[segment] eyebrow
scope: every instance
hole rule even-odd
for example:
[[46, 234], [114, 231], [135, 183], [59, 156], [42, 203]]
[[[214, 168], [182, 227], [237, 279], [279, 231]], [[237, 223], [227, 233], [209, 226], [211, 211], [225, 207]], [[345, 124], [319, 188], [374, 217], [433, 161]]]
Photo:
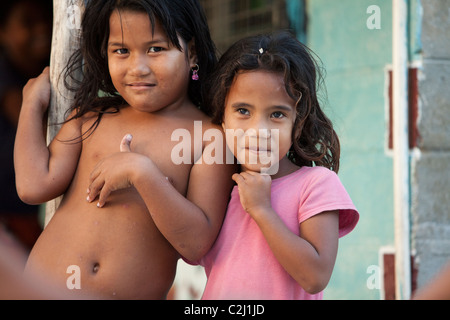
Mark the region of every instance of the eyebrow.
[[230, 106], [233, 108], [238, 109], [236, 108], [249, 107], [253, 107], [253, 106], [247, 103], [241, 102], [237, 102], [235, 103], [234, 103]]
[[[250, 104], [243, 102], [237, 102], [231, 105], [231, 107], [235, 109], [242, 108], [254, 108], [254, 106]], [[282, 110], [288, 112], [293, 110], [293, 108], [285, 105], [274, 105], [269, 107], [271, 109]]]
[[[168, 42], [167, 40], [163, 39], [156, 39], [151, 41], [150, 41], [144, 44], [146, 46], [153, 46], [153, 45], [162, 43], [167, 44]], [[126, 42], [124, 41], [120, 42], [115, 41], [111, 42], [108, 42], [108, 47], [121, 47], [126, 46]]]
[[282, 105], [276, 105], [271, 107], [274, 109], [282, 110], [288, 112], [289, 112], [293, 110], [293, 108], [288, 106]]
[[108, 47], [116, 47], [114, 46], [120, 47], [118, 46], [122, 47], [124, 44], [125, 43], [110, 42], [108, 43]]

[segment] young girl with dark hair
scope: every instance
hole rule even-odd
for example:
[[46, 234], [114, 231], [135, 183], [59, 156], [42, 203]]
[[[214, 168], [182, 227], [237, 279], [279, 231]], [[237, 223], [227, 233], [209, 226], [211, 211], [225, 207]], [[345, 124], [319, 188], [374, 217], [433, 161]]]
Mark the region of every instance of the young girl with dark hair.
[[233, 175], [233, 180], [238, 184], [233, 189], [226, 216], [219, 236], [211, 250], [200, 262], [205, 268], [208, 279], [203, 299], [319, 299], [331, 276], [338, 250], [338, 238], [350, 232], [356, 225], [359, 214], [336, 174], [338, 170], [340, 150], [339, 141], [331, 122], [321, 109], [317, 96], [317, 86], [319, 82], [318, 67], [309, 49], [288, 33], [248, 37], [233, 45], [221, 58], [217, 68], [210, 81], [211, 105], [215, 109], [214, 120], [225, 129], [227, 145], [241, 165], [241, 172]]
[[[215, 128], [208, 116], [208, 107], [203, 102], [203, 87], [205, 76], [215, 67], [216, 58], [205, 17], [197, 0], [97, 0], [88, 2], [82, 22], [81, 48], [68, 67], [66, 77], [78, 68], [82, 68], [83, 78], [76, 88], [76, 98], [68, 118], [48, 147], [43, 134], [43, 117], [48, 106], [50, 93], [48, 70], [36, 79], [31, 80], [24, 89], [24, 101], [20, 116], [15, 149], [15, 163], [18, 193], [24, 202], [42, 203], [64, 194], [61, 204], [39, 238], [28, 259], [26, 274], [48, 276], [60, 287], [71, 289], [79, 298], [84, 292], [90, 297], [129, 299], [134, 298], [164, 299], [172, 284], [179, 254], [189, 259], [198, 259], [209, 250], [220, 229], [232, 185], [233, 166], [201, 161], [203, 155], [191, 153], [191, 162], [176, 164], [171, 160], [171, 151], [177, 142], [171, 139], [171, 133], [182, 127], [194, 136], [194, 122], [201, 121], [203, 130]], [[202, 151], [209, 143], [202, 141]]]

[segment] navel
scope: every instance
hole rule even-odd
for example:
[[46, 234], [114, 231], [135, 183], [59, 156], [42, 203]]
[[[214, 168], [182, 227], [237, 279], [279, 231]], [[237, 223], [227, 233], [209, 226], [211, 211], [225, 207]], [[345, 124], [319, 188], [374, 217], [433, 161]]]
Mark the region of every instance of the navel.
[[94, 274], [98, 273], [100, 265], [98, 264], [100, 263], [94, 263], [92, 270], [92, 271]]

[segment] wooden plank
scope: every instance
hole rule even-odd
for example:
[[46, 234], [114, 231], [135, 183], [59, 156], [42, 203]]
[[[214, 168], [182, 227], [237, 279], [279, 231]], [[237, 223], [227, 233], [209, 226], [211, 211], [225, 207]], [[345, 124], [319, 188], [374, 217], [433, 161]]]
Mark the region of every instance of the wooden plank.
[[[53, 2], [53, 23], [52, 46], [50, 62], [51, 97], [48, 116], [48, 120], [47, 139], [48, 143], [53, 139], [60, 128], [63, 121], [65, 120], [66, 112], [69, 108], [73, 100], [73, 93], [68, 90], [64, 84], [64, 70], [71, 56], [79, 47], [79, 40], [81, 33], [81, 16], [84, 9], [84, 0], [58, 0]], [[45, 222], [45, 226], [50, 221], [62, 198], [62, 196], [46, 203]], [[78, 80], [82, 74], [77, 74]], [[72, 84], [69, 79], [67, 79], [68, 83]]]

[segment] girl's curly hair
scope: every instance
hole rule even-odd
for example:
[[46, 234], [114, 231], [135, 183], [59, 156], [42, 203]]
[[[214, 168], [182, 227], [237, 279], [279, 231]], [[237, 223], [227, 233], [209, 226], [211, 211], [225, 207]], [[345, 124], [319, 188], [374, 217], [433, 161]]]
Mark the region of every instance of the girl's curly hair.
[[340, 145], [338, 137], [331, 122], [322, 110], [319, 103], [317, 95], [318, 88], [322, 83], [322, 79], [319, 66], [311, 50], [304, 45], [288, 32], [280, 32], [278, 33], [248, 37], [237, 42], [228, 49], [219, 60], [218, 66], [215, 71], [210, 77], [208, 82], [209, 90], [208, 102], [213, 110], [213, 122], [220, 125], [223, 120], [226, 97], [233, 82], [235, 75], [240, 71], [250, 71], [263, 70], [283, 74], [287, 93], [297, 104], [296, 108], [297, 114], [292, 135], [293, 143], [287, 157], [298, 166], [311, 166], [316, 165], [326, 167], [337, 173], [339, 169]]

